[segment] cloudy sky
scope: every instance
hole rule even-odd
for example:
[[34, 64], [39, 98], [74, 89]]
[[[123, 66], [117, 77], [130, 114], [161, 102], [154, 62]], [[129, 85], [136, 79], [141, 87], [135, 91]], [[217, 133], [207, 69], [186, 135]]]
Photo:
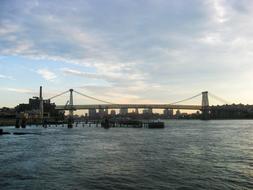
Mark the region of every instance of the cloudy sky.
[[[40, 84], [45, 88], [44, 97], [48, 97], [71, 88], [90, 95], [116, 103], [139, 103], [143, 102], [156, 103], [168, 103], [194, 95], [202, 91], [207, 90], [229, 102], [253, 104], [253, 1], [249, 0], [110, 0], [27, 0], [0, 0], [0, 106], [13, 106], [20, 102], [26, 102], [28, 98], [37, 94]], [[92, 103], [88, 99], [75, 99], [80, 103]], [[66, 100], [67, 96], [57, 100], [60, 104]]]

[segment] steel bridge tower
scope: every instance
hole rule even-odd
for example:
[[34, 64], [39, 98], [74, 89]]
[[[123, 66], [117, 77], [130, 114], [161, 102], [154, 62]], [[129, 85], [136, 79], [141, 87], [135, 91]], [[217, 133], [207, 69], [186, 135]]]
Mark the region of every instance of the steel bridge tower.
[[74, 117], [73, 119], [74, 112], [74, 108], [73, 104], [74, 106], [73, 101], [73, 89], [69, 89], [70, 94], [69, 105], [69, 113], [68, 124], [68, 128], [72, 128], [73, 126]]
[[204, 120], [208, 120], [209, 118], [209, 104], [208, 95], [208, 91], [204, 91], [203, 93], [202, 91], [202, 111], [201, 109], [202, 113], [202, 119]]
[[73, 117], [73, 110], [74, 112], [73, 107], [73, 89], [71, 89], [69, 90], [70, 94], [69, 105], [70, 110], [69, 108], [69, 116], [72, 117]]

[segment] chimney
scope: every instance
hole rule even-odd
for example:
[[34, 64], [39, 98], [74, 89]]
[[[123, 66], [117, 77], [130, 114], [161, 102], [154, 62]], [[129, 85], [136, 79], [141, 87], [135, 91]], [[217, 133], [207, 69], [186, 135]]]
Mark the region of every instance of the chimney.
[[41, 101], [42, 99], [42, 86], [40, 86], [40, 97], [39, 95]]

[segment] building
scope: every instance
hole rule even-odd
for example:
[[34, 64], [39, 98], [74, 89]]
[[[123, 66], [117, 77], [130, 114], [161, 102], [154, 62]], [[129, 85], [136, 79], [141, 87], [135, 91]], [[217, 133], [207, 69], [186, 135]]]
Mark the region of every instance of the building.
[[92, 118], [96, 118], [97, 116], [97, 114], [96, 109], [89, 109], [88, 112], [89, 117]]
[[12, 108], [11, 108], [4, 107], [0, 109], [0, 118], [3, 119], [3, 118], [6, 119], [6, 118], [11, 119], [16, 118], [16, 110]]
[[182, 114], [181, 113], [180, 110], [177, 110], [175, 116], [178, 117]]
[[173, 109], [164, 109], [163, 112], [163, 117], [166, 118], [172, 118], [173, 116]]
[[98, 112], [98, 114], [100, 118], [104, 117], [108, 115], [108, 109], [104, 109], [100, 108]]
[[[40, 98], [38, 97], [34, 97], [29, 99], [29, 103], [28, 104], [22, 103], [15, 107], [15, 111], [20, 114], [21, 113], [27, 113], [29, 118], [39, 118], [40, 116]], [[64, 112], [60, 111], [55, 109], [56, 105], [55, 104], [50, 102], [50, 100], [44, 100], [43, 99], [44, 117], [59, 118], [63, 118], [64, 116]]]

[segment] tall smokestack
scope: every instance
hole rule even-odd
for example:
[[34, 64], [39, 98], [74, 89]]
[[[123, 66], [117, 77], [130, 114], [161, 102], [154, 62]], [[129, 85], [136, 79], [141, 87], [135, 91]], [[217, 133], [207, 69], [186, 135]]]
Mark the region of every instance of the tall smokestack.
[[44, 107], [43, 104], [44, 104], [42, 94], [42, 86], [40, 86], [40, 98], [39, 96], [40, 102], [40, 116], [43, 121], [44, 112], [44, 110], [43, 107]]
[[41, 101], [42, 99], [42, 86], [40, 86], [40, 97], [39, 95]]

